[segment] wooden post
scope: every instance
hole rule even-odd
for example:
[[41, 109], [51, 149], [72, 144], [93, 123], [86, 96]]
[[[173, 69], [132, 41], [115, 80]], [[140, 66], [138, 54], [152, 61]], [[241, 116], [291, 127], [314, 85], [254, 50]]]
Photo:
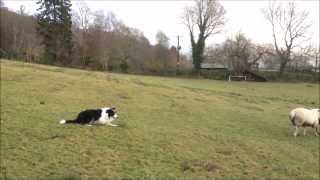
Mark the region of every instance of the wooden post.
[[180, 63], [180, 53], [179, 52], [181, 48], [179, 44], [179, 34], [177, 37], [178, 42], [177, 40], [177, 71], [179, 71]]
[[318, 69], [318, 54], [316, 54], [316, 58], [315, 67], [315, 73], [317, 73]]

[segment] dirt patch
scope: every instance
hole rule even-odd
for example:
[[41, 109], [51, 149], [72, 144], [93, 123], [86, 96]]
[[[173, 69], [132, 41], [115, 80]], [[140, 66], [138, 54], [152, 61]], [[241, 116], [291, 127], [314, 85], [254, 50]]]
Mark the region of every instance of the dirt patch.
[[188, 160], [190, 161], [185, 161], [181, 162], [180, 166], [182, 171], [184, 172], [187, 171], [195, 172], [200, 171], [215, 172], [222, 168], [219, 167], [219, 166], [212, 162], [207, 160]]
[[130, 94], [124, 93], [119, 94], [121, 93], [117, 94], [117, 96], [121, 99], [130, 99], [132, 98], [128, 95]]
[[260, 107], [252, 105], [244, 105], [243, 107], [247, 109], [260, 112], [264, 112], [264, 109]]
[[231, 156], [233, 153], [233, 151], [229, 150], [217, 150], [217, 153], [222, 154], [227, 156]]
[[158, 88], [167, 89], [165, 90], [170, 89], [175, 89], [171, 87], [166, 85], [162, 85], [161, 83], [155, 84], [157, 83], [147, 83], [142, 81], [138, 79], [135, 79], [131, 81], [136, 84], [144, 87]]
[[119, 82], [120, 84], [120, 80], [110, 75], [106, 75], [105, 78], [108, 82], [114, 82], [118, 84]]

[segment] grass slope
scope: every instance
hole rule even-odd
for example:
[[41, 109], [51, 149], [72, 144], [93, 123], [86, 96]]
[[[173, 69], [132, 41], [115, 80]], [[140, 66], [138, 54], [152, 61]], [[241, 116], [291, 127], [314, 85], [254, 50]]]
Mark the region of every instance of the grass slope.
[[[314, 84], [266, 83], [230, 82], [207, 80], [183, 79], [115, 74], [54, 67], [1, 60], [1, 178], [18, 179], [49, 179], [105, 178], [148, 179], [251, 179], [269, 178], [274, 179], [319, 179], [319, 140], [310, 131], [308, 136], [293, 137], [287, 113], [290, 109], [298, 106], [313, 107], [318, 104], [318, 86]], [[92, 127], [75, 125], [58, 125], [59, 119], [73, 119], [80, 110], [104, 106], [115, 106], [119, 108], [119, 127], [97, 126]]]

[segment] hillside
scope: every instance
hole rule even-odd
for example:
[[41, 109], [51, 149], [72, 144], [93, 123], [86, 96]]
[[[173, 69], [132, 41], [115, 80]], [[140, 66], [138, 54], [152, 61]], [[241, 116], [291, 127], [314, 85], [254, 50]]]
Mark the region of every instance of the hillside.
[[[307, 136], [292, 137], [293, 130], [288, 119], [288, 111], [296, 106], [315, 107], [319, 102], [319, 85], [300, 83], [264, 83], [232, 82], [205, 80], [169, 78], [105, 73], [22, 63], [13, 61], [1, 60], [1, 178], [18, 179], [22, 178], [31, 179], [50, 177], [54, 179], [100, 178], [153, 179], [210, 179], [214, 178], [255, 179], [263, 178], [280, 179], [289, 179], [296, 178], [315, 179], [319, 178], [319, 141], [310, 130]], [[87, 108], [105, 107], [103, 106], [116, 106], [119, 110], [119, 118], [115, 123], [120, 127], [99, 126], [59, 125], [59, 119], [73, 119], [78, 112]]]

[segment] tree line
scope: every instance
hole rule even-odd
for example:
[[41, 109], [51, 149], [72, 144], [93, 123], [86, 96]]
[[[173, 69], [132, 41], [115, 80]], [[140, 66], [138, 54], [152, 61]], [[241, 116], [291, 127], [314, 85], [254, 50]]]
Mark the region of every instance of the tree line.
[[139, 29], [128, 27], [111, 12], [98, 11], [94, 12], [82, 1], [77, 2], [77, 8], [71, 11], [71, 0], [37, 0], [38, 9], [34, 15], [30, 15], [25, 12], [25, 8], [21, 6], [19, 11], [13, 12], [7, 9], [1, 0], [0, 7], [1, 28], [0, 26], [1, 39], [0, 56], [11, 59], [20, 59], [28, 62], [32, 62], [96, 70], [103, 70], [121, 72], [152, 74], [164, 74], [169, 73], [176, 75], [177, 64], [179, 60], [179, 71], [193, 69], [192, 73], [201, 74], [202, 64], [208, 63], [225, 67], [235, 74], [240, 74], [247, 70], [255, 70], [260, 68], [276, 70], [279, 77], [286, 71], [296, 72], [301, 71], [317, 71], [319, 50], [311, 45], [302, 47], [301, 43], [310, 40], [308, 33], [312, 23], [308, 21], [308, 11], [299, 11], [293, 2], [288, 2], [286, 6], [281, 3], [273, 2], [261, 11], [272, 30], [273, 43], [267, 44], [258, 44], [249, 39], [245, 34], [241, 32], [219, 44], [206, 45], [206, 41], [209, 37], [221, 32], [227, 22], [225, 17], [226, 11], [222, 5], [216, 0], [195, 0], [194, 6], [186, 7], [182, 14], [182, 20], [189, 32], [191, 45], [192, 60], [188, 60], [186, 55], [178, 55], [180, 47], [169, 46], [170, 38], [160, 30], [156, 35], [157, 44], [151, 45], [149, 41]]
[[269, 68], [277, 69], [279, 78], [282, 76], [285, 70], [299, 70], [316, 71], [319, 64], [318, 58], [319, 54], [319, 50], [311, 45], [307, 46], [302, 46], [302, 42], [308, 42], [311, 38], [308, 32], [312, 24], [308, 19], [309, 12], [298, 9], [294, 2], [288, 2], [284, 6], [282, 2], [270, 1], [269, 6], [263, 9], [262, 13], [271, 26], [272, 32], [273, 44], [258, 44], [254, 43], [242, 33], [240, 32], [234, 37], [229, 38], [221, 44], [206, 46], [206, 42], [207, 38], [221, 32], [226, 22], [225, 16], [226, 12], [223, 6], [216, 0], [196, 0], [194, 6], [186, 7], [183, 14], [182, 19], [189, 31], [192, 48], [192, 55], [194, 67], [199, 72], [203, 62], [214, 64], [218, 64], [231, 69], [233, 74], [241, 74], [246, 70], [251, 70], [258, 67], [260, 62], [265, 68]]
[[[0, 56], [5, 58], [14, 59], [20, 59], [29, 62], [34, 62], [62, 66], [73, 67], [96, 70], [104, 70], [122, 72], [153, 74], [161, 74], [170, 71], [175, 71], [177, 64], [177, 48], [174, 46], [169, 47], [169, 39], [165, 33], [161, 31], [157, 32], [156, 36], [157, 44], [151, 45], [149, 41], [140, 30], [129, 27], [116, 17], [112, 12], [106, 13], [102, 11], [92, 12], [85, 3], [78, 2], [78, 9], [71, 12], [71, 4], [70, 0], [39, 0], [37, 3], [38, 7], [36, 15], [30, 15], [26, 14], [23, 5], [18, 12], [12, 12], [2, 4], [0, 9], [1, 21], [0, 34], [1, 32], [1, 39]], [[186, 55], [180, 55], [180, 67], [187, 68], [191, 67]]]

